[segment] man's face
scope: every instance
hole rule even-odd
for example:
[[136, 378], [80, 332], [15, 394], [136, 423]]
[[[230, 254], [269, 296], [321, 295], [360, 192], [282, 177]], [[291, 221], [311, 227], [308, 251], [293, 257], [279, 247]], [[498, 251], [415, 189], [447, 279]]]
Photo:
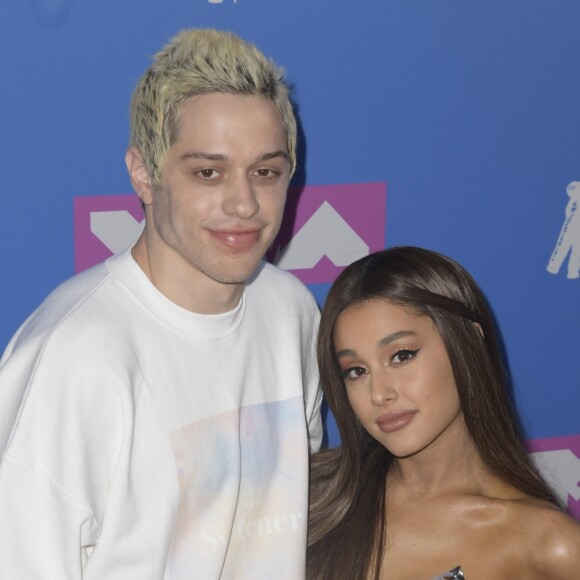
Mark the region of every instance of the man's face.
[[242, 284], [252, 274], [279, 230], [284, 207], [289, 177], [287, 143], [280, 113], [272, 101], [261, 97], [236, 96], [223, 93], [209, 93], [186, 100], [180, 109], [176, 142], [169, 149], [159, 186], [153, 193], [152, 203], [147, 206], [147, 216], [154, 226], [150, 234], [164, 263], [164, 270], [174, 267], [190, 282], [213, 285]]

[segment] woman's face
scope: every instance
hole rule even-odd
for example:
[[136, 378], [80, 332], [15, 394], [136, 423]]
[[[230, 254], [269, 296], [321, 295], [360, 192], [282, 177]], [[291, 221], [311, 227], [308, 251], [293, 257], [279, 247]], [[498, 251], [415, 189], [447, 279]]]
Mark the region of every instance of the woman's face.
[[355, 414], [369, 434], [397, 457], [407, 457], [452, 441], [464, 441], [466, 434], [457, 391], [449, 358], [442, 340], [431, 319], [394, 305], [384, 299], [350, 306], [341, 313], [336, 321], [333, 338], [348, 398]]

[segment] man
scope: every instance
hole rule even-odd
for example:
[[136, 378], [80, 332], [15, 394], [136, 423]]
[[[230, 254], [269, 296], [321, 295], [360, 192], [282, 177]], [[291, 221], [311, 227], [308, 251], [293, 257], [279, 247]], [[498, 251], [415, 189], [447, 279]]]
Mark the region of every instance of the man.
[[131, 109], [131, 144], [125, 156], [131, 180], [145, 210], [145, 232], [132, 248], [73, 278], [54, 291], [14, 336], [0, 364], [0, 579], [124, 579], [299, 578], [303, 576], [307, 503], [308, 451], [320, 446], [321, 429], [314, 346], [318, 314], [313, 299], [296, 278], [260, 261], [280, 227], [288, 182], [295, 168], [296, 124], [281, 71], [254, 47], [231, 34], [210, 30], [192, 30], [181, 33], [158, 55], [135, 89]]

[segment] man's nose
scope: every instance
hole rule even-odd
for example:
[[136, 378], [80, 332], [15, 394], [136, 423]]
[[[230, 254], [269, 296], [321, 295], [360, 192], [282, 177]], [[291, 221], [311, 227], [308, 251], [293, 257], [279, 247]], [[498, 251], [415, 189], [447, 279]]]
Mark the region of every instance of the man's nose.
[[226, 213], [230, 215], [234, 215], [242, 219], [248, 219], [258, 213], [260, 207], [258, 202], [254, 186], [251, 180], [248, 176], [240, 176], [227, 185], [228, 189], [223, 202], [223, 208]]

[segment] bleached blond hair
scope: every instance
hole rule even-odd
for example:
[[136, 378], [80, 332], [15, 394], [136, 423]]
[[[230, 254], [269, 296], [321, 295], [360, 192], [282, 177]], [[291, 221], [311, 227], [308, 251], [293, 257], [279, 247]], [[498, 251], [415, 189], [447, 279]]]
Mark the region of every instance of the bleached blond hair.
[[176, 142], [179, 126], [180, 105], [192, 96], [213, 92], [226, 93], [245, 96], [261, 96], [272, 100], [280, 112], [287, 141], [291, 176], [295, 170], [297, 134], [296, 122], [283, 69], [279, 68], [256, 47], [231, 33], [212, 29], [189, 29], [179, 33], [154, 58], [154, 62], [145, 72], [135, 87], [131, 102], [130, 127], [130, 144], [138, 148], [141, 154], [153, 186], [159, 185], [169, 147]]

